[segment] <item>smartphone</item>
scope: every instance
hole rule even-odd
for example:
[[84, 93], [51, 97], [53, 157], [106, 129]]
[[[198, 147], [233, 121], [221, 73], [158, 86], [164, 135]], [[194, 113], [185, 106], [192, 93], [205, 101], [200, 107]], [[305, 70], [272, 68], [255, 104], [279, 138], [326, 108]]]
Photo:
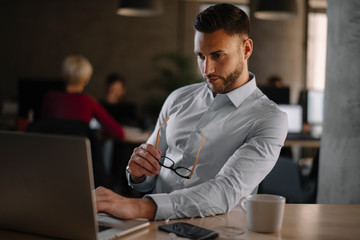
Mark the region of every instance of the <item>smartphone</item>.
[[216, 238], [220, 235], [217, 232], [197, 226], [188, 223], [182, 222], [179, 222], [175, 223], [163, 225], [160, 225], [158, 228], [163, 231], [171, 233], [174, 233], [180, 237], [184, 237], [192, 239], [211, 239]]

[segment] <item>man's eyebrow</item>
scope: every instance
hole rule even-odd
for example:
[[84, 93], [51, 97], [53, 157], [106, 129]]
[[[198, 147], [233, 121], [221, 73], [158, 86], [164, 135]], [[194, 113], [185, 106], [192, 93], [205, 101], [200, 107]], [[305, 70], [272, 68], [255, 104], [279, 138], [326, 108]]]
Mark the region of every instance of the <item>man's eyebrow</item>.
[[[223, 50], [218, 50], [211, 52], [210, 55], [218, 54], [221, 53], [225, 53], [225, 51]], [[194, 51], [195, 54], [204, 54], [202, 52], [198, 51]]]
[[211, 52], [210, 55], [219, 54], [219, 53], [223, 53], [226, 51], [220, 50], [216, 50], [218, 51]]

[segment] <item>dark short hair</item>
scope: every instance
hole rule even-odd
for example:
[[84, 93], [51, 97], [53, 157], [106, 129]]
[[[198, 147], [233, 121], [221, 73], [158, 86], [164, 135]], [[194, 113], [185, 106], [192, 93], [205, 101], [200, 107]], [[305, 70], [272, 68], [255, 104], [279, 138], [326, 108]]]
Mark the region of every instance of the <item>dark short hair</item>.
[[108, 75], [106, 79], [106, 83], [108, 86], [117, 81], [119, 81], [123, 83], [125, 86], [125, 79], [122, 75], [114, 73], [112, 73]]
[[194, 22], [194, 29], [200, 32], [207, 33], [212, 33], [218, 30], [223, 29], [228, 35], [232, 35], [236, 34], [249, 36], [250, 32], [250, 26], [249, 19], [245, 12], [239, 8], [233, 5], [223, 3], [225, 4], [218, 4], [211, 6], [202, 12], [197, 15]]

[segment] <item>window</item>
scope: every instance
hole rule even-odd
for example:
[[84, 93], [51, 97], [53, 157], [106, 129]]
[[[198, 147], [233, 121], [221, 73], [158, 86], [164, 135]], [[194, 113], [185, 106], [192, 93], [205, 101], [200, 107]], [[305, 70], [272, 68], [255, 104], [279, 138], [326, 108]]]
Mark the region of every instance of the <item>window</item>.
[[326, 57], [327, 33], [327, 17], [325, 9], [326, 9], [326, 1], [319, 1], [324, 4], [319, 5], [318, 1], [310, 1], [309, 4], [308, 20], [307, 39], [307, 65], [306, 88], [310, 89], [323, 91], [325, 87]]

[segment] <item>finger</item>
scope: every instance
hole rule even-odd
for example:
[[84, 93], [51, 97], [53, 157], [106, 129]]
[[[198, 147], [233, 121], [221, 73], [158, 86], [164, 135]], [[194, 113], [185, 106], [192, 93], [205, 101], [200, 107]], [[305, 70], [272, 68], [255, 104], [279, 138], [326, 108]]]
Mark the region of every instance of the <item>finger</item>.
[[159, 174], [159, 173], [161, 167], [157, 159], [161, 156], [160, 152], [155, 149], [152, 145], [148, 144], [144, 144], [139, 147], [134, 149], [134, 153], [133, 153], [129, 162], [129, 168], [130, 174], [136, 177], [138, 177], [144, 174], [149, 175], [147, 176]]
[[160, 159], [161, 157], [161, 152], [155, 148], [152, 144], [148, 144], [147, 143], [143, 144], [139, 147], [145, 149], [147, 151], [153, 156], [155, 157], [153, 158]]
[[99, 187], [95, 189], [95, 195], [96, 201], [107, 202], [105, 201], [110, 201], [111, 199], [111, 195], [116, 193], [114, 193], [114, 192], [104, 187]]
[[131, 199], [126, 198], [110, 190], [103, 187], [100, 187], [95, 190], [96, 198], [96, 206], [97, 212], [106, 214], [117, 217], [117, 218], [128, 219], [132, 219], [136, 217], [134, 214], [136, 212], [132, 203], [131, 205]]
[[161, 165], [160, 167], [159, 161], [161, 157], [161, 153], [158, 149], [157, 151], [154, 146], [150, 144], [142, 144], [140, 147], [139, 152], [140, 152], [142, 157], [149, 161], [156, 169], [160, 169]]
[[145, 160], [143, 165], [137, 163], [139, 162], [132, 161], [134, 162], [129, 162], [129, 171], [130, 175], [134, 176], [139, 178], [144, 175], [152, 177], [154, 177], [160, 173], [160, 170], [157, 170], [153, 168], [154, 167], [147, 162]]
[[96, 206], [97, 212], [101, 212], [105, 213], [109, 212], [106, 210], [109, 209], [109, 204], [111, 200], [111, 195], [110, 193], [111, 191], [103, 187], [98, 187], [95, 191]]
[[132, 176], [139, 177], [145, 174], [145, 175], [153, 177], [154, 176], [160, 172], [160, 169], [155, 168], [148, 160], [138, 155], [133, 155], [130, 160], [128, 166], [129, 164], [129, 172]]

